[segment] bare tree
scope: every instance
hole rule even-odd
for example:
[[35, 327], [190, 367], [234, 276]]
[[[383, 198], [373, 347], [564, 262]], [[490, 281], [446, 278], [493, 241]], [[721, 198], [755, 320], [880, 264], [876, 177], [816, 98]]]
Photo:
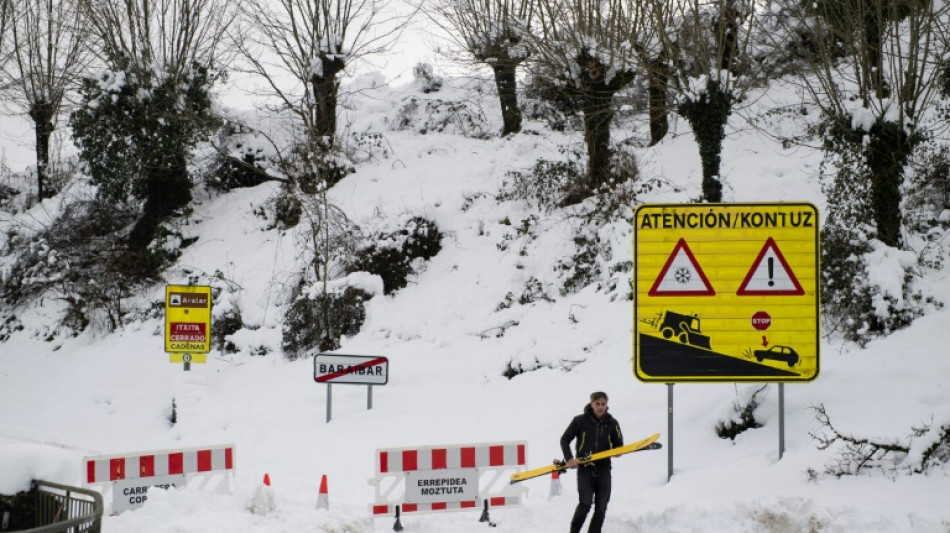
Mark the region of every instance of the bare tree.
[[443, 27], [455, 42], [478, 62], [486, 64], [492, 68], [502, 113], [503, 123], [502, 135], [519, 132], [521, 128], [521, 113], [518, 107], [516, 69], [530, 56], [526, 33], [530, 32], [535, 0], [432, 0], [426, 11], [435, 22]]
[[87, 32], [84, 18], [79, 16], [77, 3], [71, 0], [18, 0], [9, 4], [13, 16], [8, 33], [12, 39], [11, 62], [16, 71], [12, 73], [12, 82], [4, 91], [9, 98], [23, 108], [34, 124], [37, 168], [37, 199], [41, 200], [49, 193], [46, 189], [50, 178], [50, 140], [67, 94], [78, 88], [78, 81], [87, 67]]
[[[813, 104], [823, 112], [826, 145], [850, 148], [864, 160], [870, 182], [869, 205], [878, 239], [891, 246], [900, 246], [902, 219], [900, 210], [904, 169], [915, 147], [929, 135], [944, 127], [944, 120], [934, 117], [939, 100], [950, 95], [941, 93], [944, 88], [950, 25], [950, 4], [926, 0], [842, 0], [801, 3], [789, 0], [782, 3], [784, 16], [778, 19], [785, 27], [778, 35], [803, 35], [810, 53], [805, 55], [810, 67], [802, 78], [803, 85]], [[787, 46], [786, 42], [776, 42], [776, 46]]]
[[548, 77], [560, 84], [567, 93], [580, 101], [584, 116], [585, 140], [588, 156], [588, 175], [586, 181], [577, 184], [564, 200], [565, 204], [576, 203], [601, 188], [611, 184], [611, 161], [610, 129], [614, 113], [612, 103], [613, 96], [633, 81], [637, 67], [637, 56], [634, 45], [645, 21], [640, 2], [635, 0], [538, 0], [538, 30], [533, 32], [532, 47], [536, 54], [533, 64], [537, 76]]
[[383, 51], [390, 47], [406, 25], [408, 18], [389, 12], [388, 0], [251, 0], [242, 8], [243, 22], [248, 33], [238, 40], [240, 53], [249, 64], [251, 72], [265, 82], [267, 94], [279, 103], [279, 111], [292, 116], [288, 142], [280, 135], [269, 136], [277, 162], [278, 169], [286, 178], [285, 184], [289, 196], [307, 220], [313, 249], [312, 265], [317, 279], [323, 286], [320, 304], [325, 322], [320, 349], [332, 349], [334, 340], [328, 335], [331, 300], [328, 284], [333, 275], [331, 257], [341, 226], [341, 211], [329, 202], [328, 189], [348, 172], [336, 143], [339, 76], [352, 63], [371, 54]]
[[656, 87], [667, 80], [675, 99], [676, 111], [690, 123], [699, 148], [703, 175], [702, 185], [703, 199], [710, 202], [722, 201], [722, 182], [720, 174], [722, 143], [728, 118], [747, 90], [758, 82], [751, 67], [751, 38], [755, 30], [755, 0], [647, 0], [645, 8], [658, 38], [654, 41], [641, 43], [646, 58], [655, 60], [652, 71], [660, 76]]
[[321, 144], [332, 145], [337, 129], [337, 104], [340, 73], [353, 61], [368, 54], [382, 51], [390, 46], [405, 24], [405, 19], [387, 14], [388, 0], [251, 0], [244, 7], [245, 22], [249, 28], [248, 38], [241, 45], [241, 53], [250, 62], [253, 72], [261, 77], [284, 107], [300, 119], [306, 130], [323, 139]]

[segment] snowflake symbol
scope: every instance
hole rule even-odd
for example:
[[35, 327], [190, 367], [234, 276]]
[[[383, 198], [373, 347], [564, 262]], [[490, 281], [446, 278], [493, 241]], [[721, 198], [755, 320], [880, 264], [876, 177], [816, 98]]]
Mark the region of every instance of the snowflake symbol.
[[680, 267], [674, 272], [674, 277], [677, 282], [681, 284], [686, 284], [690, 281], [692, 277], [692, 273], [690, 269], [686, 267]]

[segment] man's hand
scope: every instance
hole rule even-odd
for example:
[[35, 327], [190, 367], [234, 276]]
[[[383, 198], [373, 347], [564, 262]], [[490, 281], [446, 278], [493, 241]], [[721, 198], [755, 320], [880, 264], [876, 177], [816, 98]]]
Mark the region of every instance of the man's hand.
[[579, 466], [580, 462], [575, 458], [570, 458], [566, 463], [568, 467], [568, 468], [573, 469], [577, 468]]

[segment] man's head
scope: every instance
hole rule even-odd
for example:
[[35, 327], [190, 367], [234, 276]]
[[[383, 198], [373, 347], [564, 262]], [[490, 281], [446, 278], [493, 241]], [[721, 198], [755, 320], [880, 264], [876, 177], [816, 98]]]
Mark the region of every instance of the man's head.
[[607, 410], [608, 398], [606, 393], [601, 391], [595, 391], [590, 396], [590, 405], [594, 415], [598, 419], [604, 416]]

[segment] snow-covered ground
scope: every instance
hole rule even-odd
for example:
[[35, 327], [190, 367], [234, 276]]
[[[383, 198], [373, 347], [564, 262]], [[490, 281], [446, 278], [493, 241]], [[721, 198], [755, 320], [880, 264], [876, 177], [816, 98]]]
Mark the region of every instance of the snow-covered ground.
[[[812, 408], [823, 404], [838, 429], [860, 436], [906, 442], [914, 426], [950, 420], [949, 309], [931, 311], [908, 328], [859, 348], [822, 335], [820, 376], [813, 382], [785, 385], [785, 454], [779, 459], [778, 388], [771, 384], [754, 416], [764, 426], [723, 441], [713, 429], [756, 384], [675, 384], [674, 474], [667, 480], [667, 385], [638, 382], [632, 371], [632, 301], [592, 287], [561, 297], [555, 265], [573, 254], [572, 232], [582, 223], [568, 211], [540, 212], [520, 202], [494, 201], [506, 171], [529, 169], [538, 158], [556, 158], [561, 145], [582, 143], [581, 133], [555, 133], [528, 121], [525, 134], [479, 141], [453, 132], [423, 134], [390, 130], [385, 121], [408, 95], [422, 96], [412, 84], [364, 91], [343, 103], [350, 131], [382, 133], [392, 154], [365, 162], [331, 191], [331, 200], [360, 226], [371, 227], [414, 214], [434, 220], [445, 234], [440, 252], [394, 296], [377, 295], [367, 304], [367, 319], [359, 335], [345, 339], [340, 353], [387, 356], [390, 382], [373, 390], [373, 409], [366, 409], [366, 387], [334, 385], [332, 421], [326, 422], [326, 386], [314, 382], [312, 359], [288, 361], [279, 354], [281, 320], [290, 280], [299, 272], [307, 239], [299, 230], [273, 231], [257, 213], [278, 190], [274, 183], [224, 194], [199, 192], [188, 232], [198, 237], [167, 276], [168, 284], [185, 283], [184, 268], [201, 275], [221, 271], [230, 288], [215, 305], [239, 308], [248, 327], [232, 337], [240, 354], [209, 353], [208, 362], [185, 372], [164, 353], [161, 317], [137, 322], [109, 335], [90, 330], [77, 337], [45, 341], [41, 325], [54, 323], [60, 304], [50, 299], [19, 314], [27, 328], [0, 345], [0, 494], [26, 489], [31, 477], [82, 485], [83, 456], [234, 443], [236, 472], [230, 495], [192, 488], [150, 492], [144, 507], [105, 518], [106, 532], [363, 532], [392, 530], [392, 518], [371, 519], [375, 449], [526, 440], [528, 465], [541, 466], [560, 455], [558, 438], [595, 389], [610, 393], [610, 412], [619, 420], [628, 442], [660, 431], [665, 450], [633, 454], [614, 461], [614, 488], [605, 532], [950, 532], [950, 478], [945, 467], [930, 474], [808, 479], [809, 468], [820, 472], [837, 457], [833, 450], [819, 451], [810, 433], [821, 430]], [[723, 156], [727, 201], [809, 201], [824, 209], [818, 178], [819, 154], [802, 148], [787, 150], [734, 115]], [[699, 195], [700, 169], [696, 146], [685, 122], [673, 119], [673, 131], [659, 146], [637, 149], [642, 174], [674, 183], [642, 197], [643, 202], [685, 202]], [[527, 481], [528, 495], [521, 507], [492, 509], [498, 532], [566, 532], [576, 499], [574, 475], [562, 476], [564, 495], [549, 497], [549, 478]], [[477, 511], [402, 516], [407, 531], [440, 533], [486, 531]], [[463, 99], [481, 108], [495, 132], [501, 125], [489, 81], [449, 79], [446, 89], [428, 98]], [[616, 258], [632, 258], [630, 224], [617, 223], [603, 230]], [[555, 300], [498, 308], [509, 292], [519, 295], [531, 277]], [[267, 473], [277, 509], [263, 516], [248, 511]], [[950, 302], [947, 272], [931, 272], [921, 285], [926, 295]], [[517, 234], [517, 225], [532, 214], [538, 216], [536, 240]], [[645, 136], [645, 122], [629, 121], [613, 137]], [[315, 508], [322, 475], [329, 480], [329, 510]], [[502, 375], [509, 362], [539, 369], [508, 379]], [[156, 285], [145, 301], [162, 301], [165, 288]], [[266, 357], [250, 355], [261, 345], [272, 350]], [[177, 424], [169, 423], [173, 398], [177, 407]], [[1, 224], [19, 223], [4, 214]]]

